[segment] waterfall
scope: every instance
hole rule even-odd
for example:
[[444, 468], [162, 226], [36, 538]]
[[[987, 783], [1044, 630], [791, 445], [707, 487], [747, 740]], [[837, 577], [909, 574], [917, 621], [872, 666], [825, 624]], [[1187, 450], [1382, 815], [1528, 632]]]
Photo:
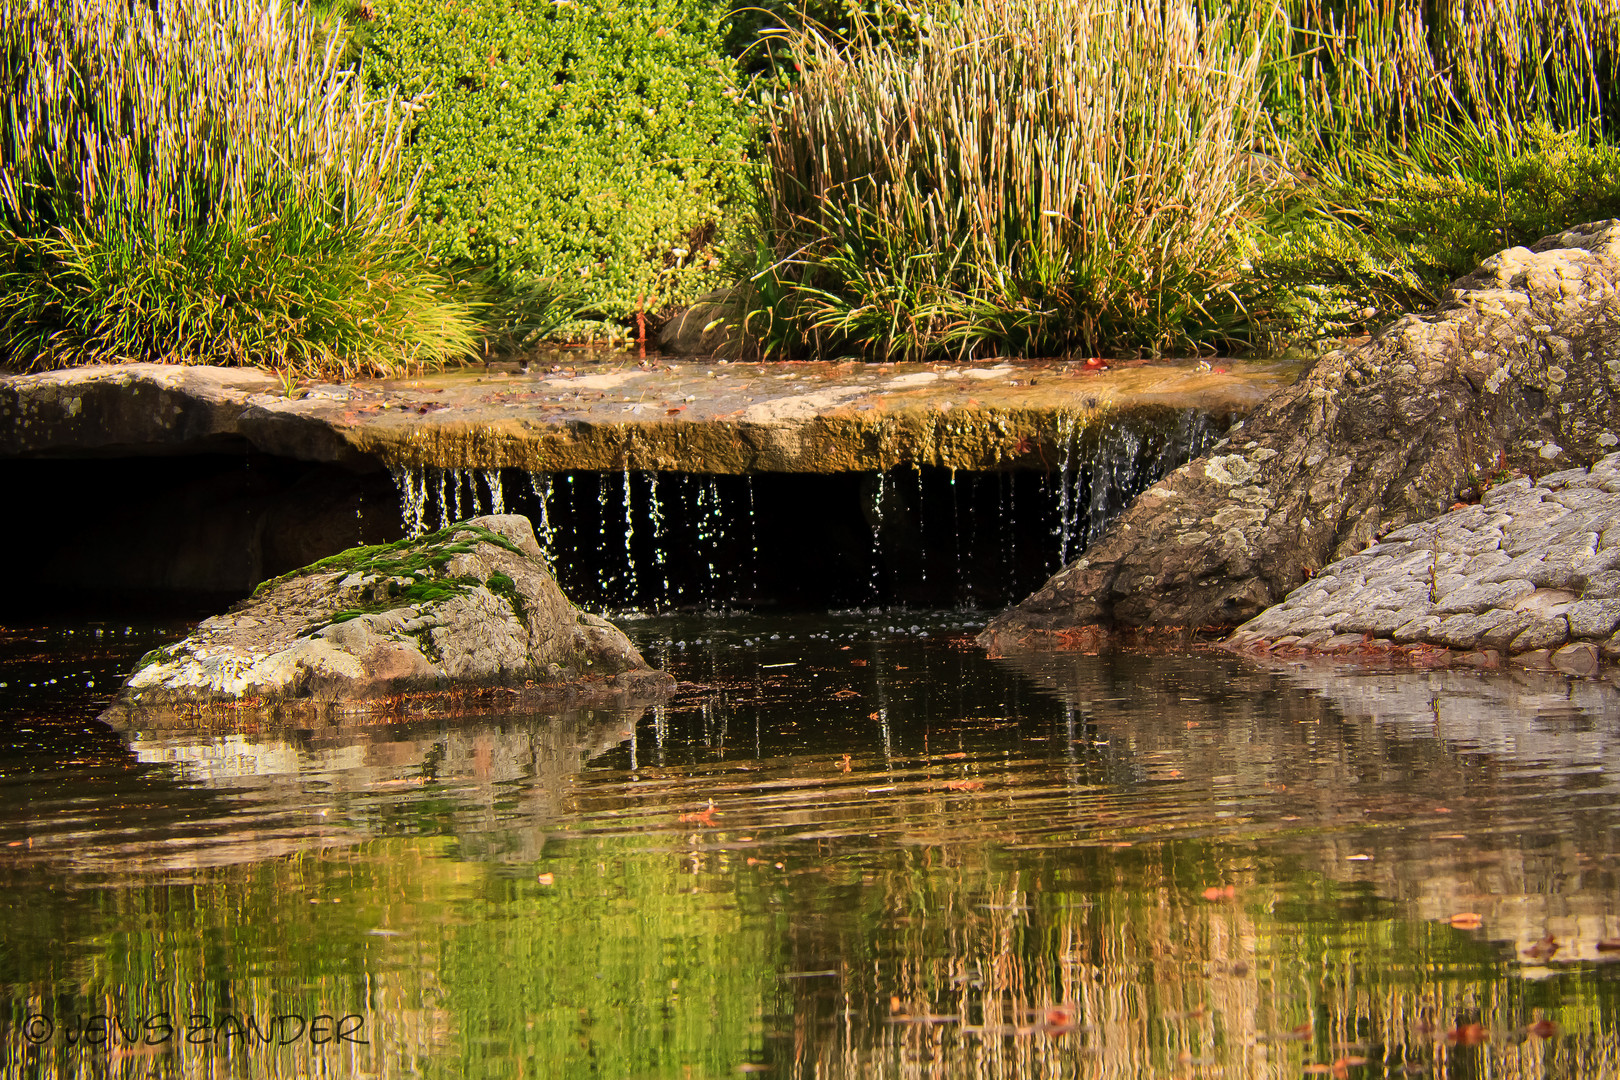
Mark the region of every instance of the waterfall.
[[595, 610], [725, 609], [762, 603], [832, 608], [897, 603], [929, 607], [995, 608], [1018, 601], [1096, 541], [1133, 498], [1169, 471], [1208, 449], [1220, 433], [1206, 415], [1186, 411], [1100, 422], [1081, 413], [1058, 413], [1050, 436], [1055, 451], [1046, 470], [1006, 469], [987, 474], [912, 465], [910, 478], [890, 470], [867, 473], [719, 475], [617, 469], [603, 472], [527, 472], [520, 478], [489, 467], [399, 466], [393, 470], [404, 531], [412, 536], [485, 512], [523, 514], [533, 522], [537, 540], [570, 598]]
[[881, 599], [881, 585], [880, 580], [883, 561], [884, 498], [886, 473], [880, 470], [875, 476], [875, 483], [870, 516], [872, 539], [870, 598], [874, 603]]

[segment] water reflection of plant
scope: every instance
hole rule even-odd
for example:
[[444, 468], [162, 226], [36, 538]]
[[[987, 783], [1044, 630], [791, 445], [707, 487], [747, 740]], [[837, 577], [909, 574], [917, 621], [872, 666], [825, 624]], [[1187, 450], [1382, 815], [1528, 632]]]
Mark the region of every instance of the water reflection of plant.
[[[962, 1077], [1231, 1075], [1286, 1078], [1317, 1070], [1327, 1075], [1589, 1076], [1620, 1049], [1609, 1017], [1616, 1001], [1609, 981], [1588, 973], [1537, 984], [1517, 978], [1515, 959], [1491, 943], [1441, 924], [1402, 919], [1367, 895], [1324, 881], [1266, 882], [1240, 853], [1189, 845], [1147, 845], [1053, 860], [1038, 869], [1002, 867], [978, 854], [942, 850], [899, 859], [887, 871], [865, 873], [860, 902], [836, 888], [802, 906], [846, 911], [797, 934], [793, 964], [818, 970], [843, 957], [837, 978], [799, 982], [782, 1010], [794, 1016], [794, 1077]], [[1187, 887], [1212, 868], [1238, 883], [1233, 900]]]
[[[189, 1075], [212, 1069], [236, 1076], [288, 1075], [456, 1076], [725, 1076], [760, 1053], [762, 991], [774, 970], [768, 926], [748, 925], [714, 880], [693, 877], [680, 857], [645, 853], [631, 837], [590, 841], [547, 861], [552, 885], [458, 858], [456, 841], [444, 836], [376, 840], [355, 848], [198, 871], [174, 883], [138, 881], [102, 891], [8, 905], [7, 951], [0, 955], [0, 1022], [8, 1040], [28, 1016], [152, 1015], [268, 1018], [281, 1014], [362, 1013], [369, 1044], [267, 1050], [242, 1040], [186, 1045], [184, 1030], [167, 1054]], [[83, 1076], [85, 1050], [48, 1044], [35, 1076]], [[112, 1064], [150, 1055], [137, 1046], [119, 1049], [114, 1036]]]

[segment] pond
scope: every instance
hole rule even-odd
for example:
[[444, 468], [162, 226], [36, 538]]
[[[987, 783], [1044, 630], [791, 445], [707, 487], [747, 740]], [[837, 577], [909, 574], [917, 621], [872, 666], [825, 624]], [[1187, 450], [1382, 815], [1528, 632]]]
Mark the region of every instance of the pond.
[[1222, 655], [1046, 655], [993, 661], [971, 642], [982, 614], [891, 610], [827, 615], [656, 616], [623, 623], [649, 656], [684, 681], [669, 704], [646, 710], [216, 730], [109, 731], [93, 719], [135, 657], [183, 625], [83, 621], [7, 629], [0, 655], [0, 1076], [959, 1077], [1582, 1077], [1614, 1075], [1620, 998], [1620, 695], [1611, 684], [1540, 677], [1259, 666]]

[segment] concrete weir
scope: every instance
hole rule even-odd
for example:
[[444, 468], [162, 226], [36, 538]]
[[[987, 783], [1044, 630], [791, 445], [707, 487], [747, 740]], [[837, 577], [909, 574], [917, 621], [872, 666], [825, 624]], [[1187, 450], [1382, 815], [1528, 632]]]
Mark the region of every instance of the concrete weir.
[[500, 364], [401, 380], [287, 386], [261, 371], [134, 364], [0, 378], [0, 449], [14, 501], [34, 507], [68, 502], [48, 552], [28, 551], [41, 604], [62, 593], [240, 596], [261, 581], [357, 543], [381, 543], [485, 512], [527, 515], [569, 598], [598, 610], [898, 605], [996, 608], [1018, 600], [1087, 546], [1138, 491], [1201, 450], [1295, 372], [1274, 362], [1129, 362], [1104, 371], [1077, 361], [916, 364], [670, 362], [619, 355], [578, 360], [565, 353], [525, 370]]
[[1096, 371], [1079, 362], [988, 362], [974, 364], [740, 363], [668, 362], [625, 357], [524, 372], [509, 363], [399, 380], [301, 384], [289, 390], [274, 376], [251, 370], [138, 364], [92, 367], [0, 378], [0, 458], [115, 456], [227, 451], [233, 446], [282, 457], [361, 467], [516, 468], [538, 473], [621, 470], [722, 474], [862, 472], [908, 465], [979, 471], [1009, 468], [1053, 469], [1060, 437], [1123, 417], [1196, 409], [1224, 425], [1294, 378], [1295, 366], [1261, 362], [1134, 362]]

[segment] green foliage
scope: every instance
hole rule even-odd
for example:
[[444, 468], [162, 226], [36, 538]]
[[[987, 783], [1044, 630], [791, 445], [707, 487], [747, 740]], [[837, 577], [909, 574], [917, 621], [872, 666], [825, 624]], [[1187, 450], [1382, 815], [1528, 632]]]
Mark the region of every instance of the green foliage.
[[1335, 0], [1104, 5], [976, 0], [911, 18], [831, 13], [841, 33], [779, 33], [803, 79], [797, 91], [769, 102], [769, 137], [752, 261], [737, 264], [752, 286], [747, 325], [754, 348], [766, 354], [848, 350], [880, 355], [1153, 351], [1256, 347], [1351, 331], [1436, 299], [1446, 284], [1492, 251], [1615, 212], [1615, 150], [1602, 139], [1615, 123], [1607, 73], [1620, 53], [1620, 18], [1598, 1]]
[[[484, 526], [463, 522], [440, 530], [386, 544], [354, 547], [261, 583], [253, 592], [256, 597], [278, 583], [312, 574], [336, 572], [372, 576], [383, 579], [422, 577], [439, 573], [454, 556], [471, 552], [480, 543], [487, 543], [521, 556], [525, 554], [519, 546], [507, 537]], [[447, 596], [479, 583], [470, 579], [449, 579]], [[406, 594], [406, 602], [444, 598], [417, 591]], [[420, 585], [432, 587], [435, 579], [429, 577]], [[403, 595], [398, 588], [392, 588], [390, 596]]]
[[755, 338], [788, 351], [852, 349], [875, 355], [1160, 351], [1244, 341], [1252, 331], [1244, 302], [1243, 243], [1257, 194], [1248, 154], [1259, 118], [1259, 54], [1220, 20], [1203, 21], [1194, 7], [1021, 0], [974, 0], [912, 50], [872, 35], [846, 51], [811, 29], [792, 39], [806, 80], [770, 117], [757, 227], [767, 262], [751, 276], [759, 293], [748, 318]]
[[395, 98], [370, 99], [340, 61], [347, 42], [339, 26], [322, 22], [305, 6], [284, 10], [276, 0], [167, 0], [133, 6], [93, 0], [0, 0], [0, 73], [11, 101], [0, 138], [0, 361], [24, 369], [135, 359], [198, 363], [254, 363], [308, 370], [392, 372], [409, 363], [435, 363], [468, 351], [476, 337], [475, 321], [444, 280], [426, 264], [412, 233], [412, 186], [399, 169], [405, 110]]
[[1454, 129], [1449, 145], [1421, 154], [1386, 147], [1345, 157], [1345, 167], [1295, 198], [1255, 265], [1286, 298], [1295, 327], [1314, 335], [1351, 332], [1400, 312], [1433, 305], [1450, 282], [1474, 269], [1483, 258], [1503, 248], [1527, 244], [1581, 222], [1620, 217], [1620, 147], [1591, 143], [1577, 131], [1560, 132], [1539, 121], [1516, 134], [1518, 153], [1473, 131]]
[[1616, 122], [1608, 72], [1620, 54], [1620, 17], [1598, 0], [1506, 0], [1375, 3], [1371, 0], [1288, 0], [1288, 27], [1268, 41], [1267, 94], [1275, 151], [1299, 186], [1274, 206], [1254, 260], [1279, 330], [1297, 340], [1354, 333], [1403, 312], [1434, 304], [1450, 281], [1472, 270], [1484, 255], [1617, 212], [1617, 150], [1604, 140]]
[[1266, 46], [1268, 54], [1267, 104], [1284, 137], [1301, 141], [1308, 160], [1318, 161], [1344, 148], [1392, 143], [1406, 151], [1438, 139], [1445, 143], [1452, 124], [1478, 125], [1513, 146], [1516, 132], [1537, 119], [1595, 134], [1615, 120], [1608, 90], [1620, 35], [1620, 17], [1608, 0], [1284, 0], [1287, 22], [1275, 24]]
[[406, 153], [423, 171], [419, 196], [425, 236], [438, 256], [483, 268], [506, 295], [537, 287], [565, 298], [546, 310], [585, 317], [564, 325], [571, 332], [590, 332], [589, 320], [612, 323], [681, 303], [719, 285], [726, 211], [741, 181], [748, 132], [731, 61], [720, 51], [726, 9], [703, 0], [520, 0], [516, 4], [482, 0], [389, 0], [379, 5], [367, 70], [372, 81], [424, 100]]

